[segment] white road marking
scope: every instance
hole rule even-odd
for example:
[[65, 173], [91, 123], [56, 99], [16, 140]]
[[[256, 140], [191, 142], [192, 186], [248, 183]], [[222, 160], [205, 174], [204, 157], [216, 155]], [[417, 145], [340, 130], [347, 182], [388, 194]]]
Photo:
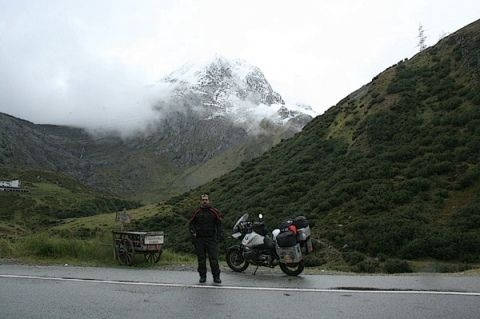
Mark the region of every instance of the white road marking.
[[89, 279], [76, 278], [50, 277], [23, 275], [16, 275], [0, 274], [0, 278], [28, 279], [45, 280], [74, 282], [97, 283], [120, 285], [151, 286], [178, 288], [214, 289], [231, 290], [247, 290], [283, 292], [306, 292], [329, 293], [351, 293], [394, 294], [414, 294], [437, 295], [449, 295], [472, 296], [480, 296], [480, 292], [468, 292], [446, 291], [409, 290], [377, 290], [337, 289], [304, 288], [272, 287], [235, 286], [209, 285], [184, 284], [168, 283], [140, 282], [111, 280]]

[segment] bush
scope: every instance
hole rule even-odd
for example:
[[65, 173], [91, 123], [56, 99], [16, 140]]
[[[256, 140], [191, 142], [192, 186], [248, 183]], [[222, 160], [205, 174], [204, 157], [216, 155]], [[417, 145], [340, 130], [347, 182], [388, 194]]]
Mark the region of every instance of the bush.
[[314, 254], [307, 255], [304, 261], [306, 267], [315, 267], [320, 266], [326, 263], [326, 260], [321, 256], [317, 253], [312, 253]]
[[412, 272], [412, 271], [409, 265], [405, 260], [395, 259], [387, 259], [384, 264], [383, 267], [385, 272], [388, 273], [407, 273]]
[[343, 253], [343, 257], [348, 264], [352, 266], [357, 264], [365, 259], [365, 255], [362, 254], [356, 251], [352, 251], [354, 252], [347, 252]]
[[91, 261], [110, 261], [112, 258], [112, 252], [111, 241], [105, 242], [98, 239], [84, 240], [68, 238], [53, 237], [46, 234], [41, 234], [39, 235], [34, 235], [23, 238], [19, 241], [19, 249], [28, 256], [33, 256], [43, 258], [52, 258], [56, 259], [61, 258], [70, 258]]
[[356, 264], [352, 269], [354, 272], [363, 273], [374, 273], [379, 271], [379, 262], [373, 259], [369, 258], [368, 258]]
[[435, 272], [444, 273], [449, 273], [462, 272], [473, 268], [470, 265], [466, 264], [452, 264], [440, 263], [436, 263], [434, 266], [434, 270]]
[[473, 185], [480, 177], [480, 169], [477, 168], [479, 167], [475, 167], [475, 169], [472, 169], [468, 171], [462, 176], [458, 182], [458, 187], [459, 189], [463, 189]]
[[0, 258], [10, 257], [13, 253], [13, 248], [11, 244], [7, 240], [3, 239], [0, 238]]

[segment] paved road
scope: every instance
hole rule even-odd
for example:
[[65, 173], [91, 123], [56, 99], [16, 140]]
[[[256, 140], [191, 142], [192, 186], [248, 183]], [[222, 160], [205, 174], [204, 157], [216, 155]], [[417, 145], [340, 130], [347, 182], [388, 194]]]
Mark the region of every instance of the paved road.
[[0, 265], [0, 318], [284, 318], [288, 317], [311, 318], [480, 318], [480, 276], [416, 275], [392, 276], [307, 275], [296, 278], [287, 277], [279, 273], [262, 273], [254, 276], [248, 271], [243, 274], [224, 272], [222, 278], [224, 282], [221, 286], [205, 285], [197, 285], [197, 274], [189, 271], [166, 271], [143, 269], [7, 265]]

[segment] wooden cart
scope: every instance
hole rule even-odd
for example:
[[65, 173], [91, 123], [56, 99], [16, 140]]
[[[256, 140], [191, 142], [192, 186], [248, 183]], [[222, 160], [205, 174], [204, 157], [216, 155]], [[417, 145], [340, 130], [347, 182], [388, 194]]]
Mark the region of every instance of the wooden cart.
[[136, 253], [144, 255], [144, 258], [147, 263], [154, 264], [158, 262], [162, 253], [164, 241], [164, 232], [160, 231], [152, 232], [122, 231], [113, 231], [114, 258], [118, 260], [120, 264], [131, 265], [134, 263], [134, 258]]

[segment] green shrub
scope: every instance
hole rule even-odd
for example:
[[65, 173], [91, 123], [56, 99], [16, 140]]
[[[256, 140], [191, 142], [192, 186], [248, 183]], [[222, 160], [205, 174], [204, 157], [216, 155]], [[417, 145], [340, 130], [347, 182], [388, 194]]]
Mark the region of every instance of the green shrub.
[[459, 189], [463, 189], [473, 185], [475, 182], [479, 180], [480, 176], [480, 169], [477, 167], [468, 171], [459, 179], [458, 183]]
[[379, 262], [373, 259], [369, 258], [358, 263], [352, 267], [353, 272], [364, 273], [374, 273], [380, 271]]
[[434, 270], [435, 272], [444, 273], [449, 273], [462, 272], [466, 270], [472, 269], [472, 266], [471, 266], [467, 264], [457, 264], [439, 263], [435, 263], [434, 266]]
[[24, 254], [41, 258], [51, 258], [55, 259], [68, 258], [83, 260], [100, 261], [106, 262], [112, 260], [112, 252], [111, 241], [102, 241], [98, 239], [83, 240], [79, 239], [54, 237], [44, 233], [41, 234], [28, 236], [19, 240], [19, 247]]
[[405, 260], [395, 259], [387, 259], [384, 264], [383, 267], [385, 272], [388, 273], [407, 273], [412, 272], [412, 271], [409, 265]]
[[365, 255], [356, 251], [351, 251], [353, 252], [347, 252], [343, 253], [343, 257], [348, 264], [352, 266], [357, 264], [365, 259]]
[[320, 254], [316, 253], [312, 253], [314, 254], [307, 255], [304, 261], [306, 267], [315, 267], [320, 266], [326, 263], [326, 261], [324, 257], [320, 256]]
[[11, 257], [14, 251], [14, 250], [11, 243], [8, 240], [0, 238], [0, 258], [2, 258]]

